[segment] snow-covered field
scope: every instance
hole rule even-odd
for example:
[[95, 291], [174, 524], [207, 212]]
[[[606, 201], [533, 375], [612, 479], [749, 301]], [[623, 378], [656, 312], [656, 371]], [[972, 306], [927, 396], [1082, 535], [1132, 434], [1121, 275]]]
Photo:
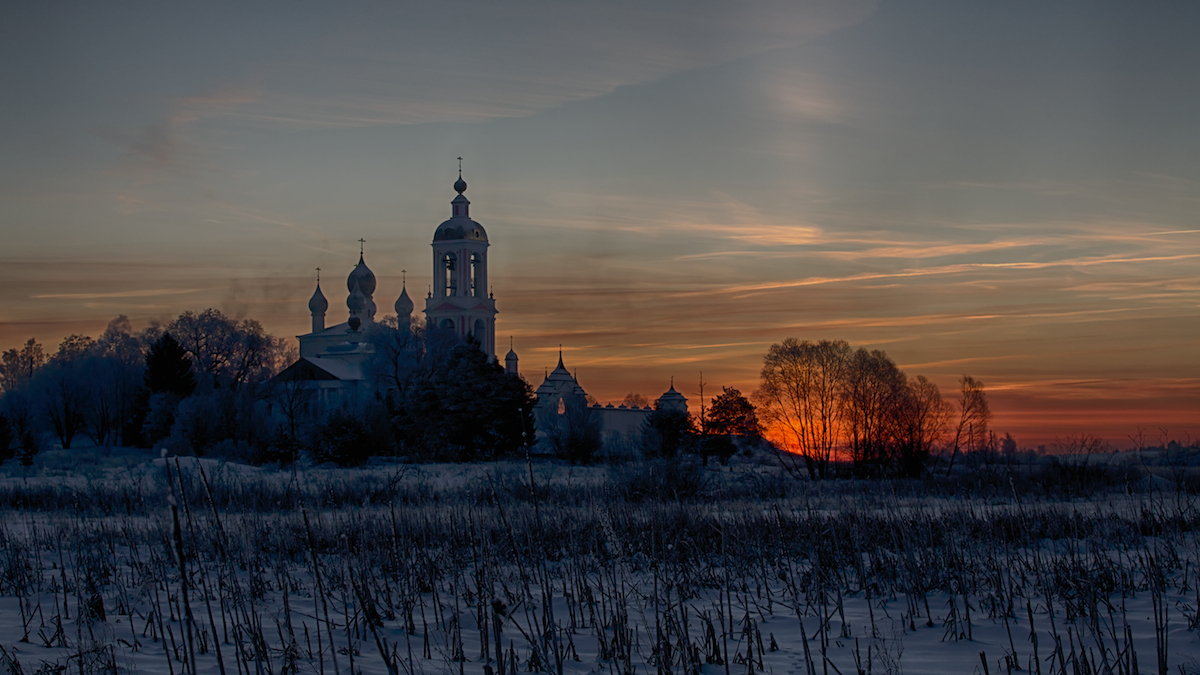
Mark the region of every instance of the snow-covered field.
[[1159, 673], [1200, 672], [1200, 557], [1196, 498], [1181, 491], [1148, 488], [1073, 500], [1023, 497], [927, 496], [910, 484], [794, 481], [761, 464], [694, 470], [660, 465], [574, 468], [557, 464], [406, 465], [381, 463], [361, 469], [261, 469], [205, 460], [131, 457], [72, 471], [22, 471], [4, 465], [0, 485], [0, 673], [127, 672], [183, 674], [334, 673], [774, 673]]

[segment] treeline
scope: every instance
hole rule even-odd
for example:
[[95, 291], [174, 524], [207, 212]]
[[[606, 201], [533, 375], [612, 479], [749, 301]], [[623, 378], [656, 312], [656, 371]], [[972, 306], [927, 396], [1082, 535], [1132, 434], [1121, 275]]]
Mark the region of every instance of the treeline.
[[909, 377], [881, 350], [854, 349], [844, 341], [800, 341], [790, 338], [771, 346], [764, 358], [759, 390], [753, 396], [769, 436], [782, 451], [780, 455], [789, 471], [826, 479], [846, 459], [854, 476], [902, 475], [915, 477], [937, 469], [944, 458], [948, 474], [960, 453], [994, 448], [998, 442], [988, 429], [991, 414], [982, 382], [964, 374], [960, 380], [958, 395], [954, 402], [944, 400], [937, 386], [923, 376]]
[[290, 462], [304, 454], [319, 462], [359, 465], [373, 455], [404, 455], [412, 458], [457, 461], [500, 458], [515, 453], [533, 440], [533, 393], [523, 379], [510, 377], [472, 342], [461, 343], [448, 335], [428, 335], [417, 325], [400, 327], [393, 317], [365, 328], [364, 341], [374, 350], [365, 366], [370, 392], [361, 398], [326, 408], [317, 398], [318, 389], [297, 369], [291, 378], [284, 369], [298, 360], [296, 350], [252, 320], [234, 320], [211, 308], [199, 313], [187, 311], [165, 325], [156, 323], [135, 332], [124, 315], [113, 320], [99, 338], [72, 334], [51, 354], [34, 339], [0, 354], [0, 463], [15, 456], [27, 466], [50, 443], [69, 450], [85, 438], [98, 446], [165, 447], [178, 454], [211, 455], [255, 463]]
[[[527, 381], [507, 374], [473, 342], [426, 330], [420, 322], [399, 326], [393, 316], [364, 328], [366, 392], [357, 399], [327, 406], [292, 346], [266, 333], [257, 321], [231, 319], [213, 308], [134, 331], [125, 316], [116, 317], [98, 338], [72, 334], [51, 355], [34, 339], [0, 354], [0, 461], [16, 456], [26, 465], [49, 442], [69, 450], [82, 437], [104, 446], [165, 447], [182, 454], [212, 454], [256, 463], [293, 461], [300, 455], [345, 465], [360, 464], [375, 454], [444, 461], [489, 460], [521, 453], [535, 441], [534, 395]], [[596, 412], [586, 400], [565, 400], [561, 413], [537, 422], [551, 451], [562, 459], [582, 463], [634, 455], [667, 460], [688, 452], [725, 461], [740, 447], [757, 448], [761, 436], [773, 443], [784, 466], [794, 474], [823, 479], [848, 472], [858, 476], [916, 476], [935, 471], [950, 472], [960, 454], [1001, 446], [987, 428], [991, 415], [982, 383], [964, 374], [954, 401], [944, 400], [937, 386], [922, 376], [909, 377], [883, 352], [852, 348], [844, 341], [804, 342], [791, 338], [771, 346], [764, 359], [759, 388], [749, 397], [730, 387], [706, 400], [702, 376], [698, 411], [654, 410], [639, 431], [626, 439], [605, 438]], [[631, 392], [625, 403], [645, 406], [645, 398]]]
[[251, 442], [262, 430], [254, 410], [258, 387], [294, 355], [281, 340], [268, 335], [257, 321], [231, 319], [213, 308], [200, 313], [185, 312], [166, 325], [154, 322], [136, 333], [125, 315], [113, 319], [99, 338], [74, 334], [64, 339], [54, 354], [48, 354], [34, 338], [0, 356], [0, 462], [15, 455], [27, 465], [50, 438], [67, 450], [85, 437], [97, 445], [147, 447], [168, 440], [182, 446], [204, 434], [216, 442], [229, 440]]

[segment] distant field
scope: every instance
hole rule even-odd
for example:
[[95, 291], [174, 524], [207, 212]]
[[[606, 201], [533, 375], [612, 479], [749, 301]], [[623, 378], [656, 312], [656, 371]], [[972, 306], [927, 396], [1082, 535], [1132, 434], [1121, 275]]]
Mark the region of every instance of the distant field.
[[235, 674], [270, 673], [735, 673], [1157, 673], [1200, 672], [1200, 553], [1195, 534], [1200, 518], [1185, 466], [1110, 472], [1106, 479], [1052, 490], [1015, 468], [967, 463], [956, 482], [795, 481], [768, 461], [735, 460], [731, 467], [702, 468], [690, 461], [576, 468], [556, 463], [447, 465], [374, 464], [361, 469], [265, 469], [191, 458], [162, 460], [130, 452], [24, 470], [0, 466], [0, 673], [110, 672]]

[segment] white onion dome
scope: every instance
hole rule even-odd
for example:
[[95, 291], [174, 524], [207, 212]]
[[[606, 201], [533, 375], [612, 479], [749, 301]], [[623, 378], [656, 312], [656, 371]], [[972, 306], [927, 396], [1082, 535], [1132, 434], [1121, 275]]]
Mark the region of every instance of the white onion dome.
[[357, 265], [347, 278], [347, 291], [352, 293], [356, 285], [360, 288], [364, 296], [371, 297], [376, 287], [376, 279], [374, 274], [366, 265], [360, 253], [360, 259]]
[[514, 360], [518, 360], [518, 356], [514, 349], [510, 348], [509, 352], [506, 354], [505, 359], [507, 361]]
[[467, 239], [487, 242], [487, 235], [482, 225], [472, 220], [469, 216], [469, 208], [470, 202], [463, 193], [466, 189], [467, 185], [460, 175], [453, 188], [459, 193], [452, 201], [452, 217], [439, 225], [435, 232], [434, 241]]
[[402, 288], [402, 292], [396, 302], [394, 306], [397, 316], [411, 315], [414, 308], [414, 304], [407, 293], [406, 288]]
[[356, 314], [361, 313], [366, 305], [366, 298], [357, 284], [356, 284], [347, 299], [346, 303], [348, 308], [352, 314]]
[[328, 300], [324, 296], [318, 282], [316, 289], [313, 294], [308, 303], [308, 307], [311, 313], [316, 314], [323, 314], [328, 310], [329, 304]]

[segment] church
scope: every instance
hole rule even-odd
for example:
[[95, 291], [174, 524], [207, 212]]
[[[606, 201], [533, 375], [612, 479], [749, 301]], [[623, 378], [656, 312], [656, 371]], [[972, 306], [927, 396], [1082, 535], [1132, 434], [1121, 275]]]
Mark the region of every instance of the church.
[[[299, 336], [299, 359], [275, 378], [303, 389], [310, 395], [312, 412], [318, 416], [337, 408], [355, 409], [376, 393], [367, 368], [374, 348], [364, 339], [376, 316], [376, 277], [365, 262], [360, 239], [360, 259], [347, 278], [346, 321], [330, 326], [325, 324], [330, 305], [321, 288], [319, 279], [308, 306], [312, 321], [310, 333]], [[495, 361], [495, 319], [498, 312], [488, 281], [488, 236], [483, 226], [470, 217], [466, 183], [459, 171], [451, 204], [451, 217], [436, 227], [433, 236], [432, 284], [423, 311], [427, 328], [451, 332], [460, 339], [472, 338]], [[587, 400], [587, 393], [564, 365], [560, 349], [558, 364], [536, 389], [535, 419], [539, 446], [545, 449], [546, 431], [540, 427], [564, 412], [569, 399]], [[636, 437], [652, 406], [597, 404], [590, 406], [601, 422], [605, 444], [611, 447]], [[399, 326], [410, 325], [415, 307], [404, 282], [393, 306]], [[659, 408], [687, 411], [687, 399], [672, 386], [656, 401]], [[504, 360], [506, 373], [519, 378], [517, 354], [511, 347]]]

